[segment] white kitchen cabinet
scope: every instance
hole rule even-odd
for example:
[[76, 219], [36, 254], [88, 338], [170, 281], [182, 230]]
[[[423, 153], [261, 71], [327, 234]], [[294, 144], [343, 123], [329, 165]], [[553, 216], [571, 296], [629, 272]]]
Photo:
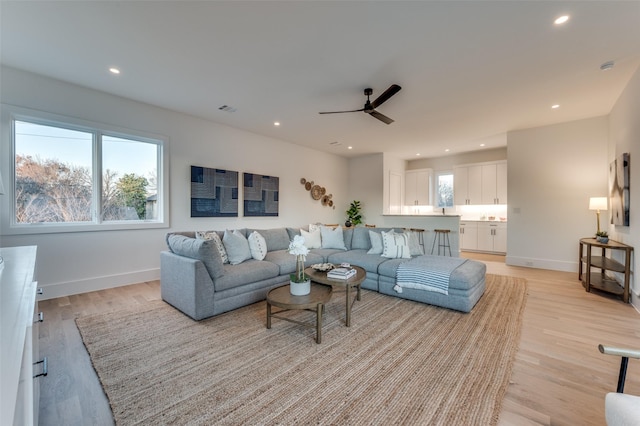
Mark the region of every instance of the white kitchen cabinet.
[[480, 204], [507, 204], [507, 166], [506, 162], [500, 162], [493, 164], [482, 164], [481, 169], [482, 195]]
[[506, 253], [507, 249], [507, 223], [485, 223], [479, 222], [477, 225], [477, 250], [482, 251], [500, 253]]
[[422, 206], [431, 205], [430, 196], [431, 181], [433, 173], [431, 169], [418, 169], [414, 170], [405, 171], [405, 206]]
[[459, 242], [461, 250], [477, 250], [478, 232], [477, 222], [461, 222], [460, 223]]
[[460, 166], [454, 167], [454, 203], [457, 205], [467, 205], [482, 204], [482, 166], [478, 165], [470, 165], [468, 166]]

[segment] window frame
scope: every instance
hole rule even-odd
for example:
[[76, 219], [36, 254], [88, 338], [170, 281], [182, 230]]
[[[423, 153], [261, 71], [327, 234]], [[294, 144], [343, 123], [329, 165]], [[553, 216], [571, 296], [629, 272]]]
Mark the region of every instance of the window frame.
[[444, 208], [451, 208], [455, 207], [455, 182], [453, 183], [452, 188], [452, 206], [440, 206], [439, 203], [440, 198], [439, 189], [439, 177], [445, 175], [451, 175], [453, 181], [454, 177], [455, 179], [453, 170], [439, 170], [434, 173], [434, 207], [439, 209]]
[[[3, 179], [5, 192], [1, 197], [0, 211], [2, 212], [0, 224], [3, 235], [35, 234], [139, 229], [169, 228], [169, 192], [168, 188], [169, 174], [167, 149], [168, 145], [167, 138], [163, 136], [69, 117], [2, 104], [2, 148], [1, 152], [3, 159], [0, 163], [0, 171], [8, 170], [8, 179]], [[92, 190], [91, 221], [81, 222], [30, 223], [17, 223], [16, 218], [15, 181], [16, 174], [15, 161], [16, 155], [15, 124], [16, 120], [35, 124], [92, 133]], [[156, 144], [157, 152], [157, 219], [102, 221], [102, 140], [103, 136], [122, 138], [143, 143]]]

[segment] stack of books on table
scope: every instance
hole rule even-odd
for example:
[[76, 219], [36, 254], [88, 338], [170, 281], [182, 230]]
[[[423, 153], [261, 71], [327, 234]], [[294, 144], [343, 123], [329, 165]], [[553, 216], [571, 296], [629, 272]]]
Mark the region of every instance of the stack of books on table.
[[350, 278], [356, 275], [356, 270], [351, 268], [340, 267], [331, 270], [327, 273], [327, 277], [329, 278], [338, 279], [343, 279], [345, 280]]

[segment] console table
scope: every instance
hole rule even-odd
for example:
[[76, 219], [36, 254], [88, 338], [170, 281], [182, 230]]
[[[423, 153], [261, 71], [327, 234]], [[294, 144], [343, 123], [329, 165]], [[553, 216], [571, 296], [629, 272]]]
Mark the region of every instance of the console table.
[[[579, 244], [579, 280], [581, 280], [587, 292], [594, 288], [621, 296], [625, 303], [629, 303], [630, 287], [630, 278], [631, 254], [633, 247], [616, 241], [610, 240], [606, 243], [602, 243], [593, 238], [581, 238]], [[611, 250], [623, 250], [625, 253], [625, 260], [623, 264], [607, 256], [607, 250], [609, 250], [611, 256]], [[624, 274], [624, 285], [622, 288], [615, 279], [608, 277], [605, 273], [607, 270]], [[592, 253], [594, 247], [600, 248], [601, 252], [599, 256]], [[601, 272], [591, 272], [592, 267], [599, 268]], [[583, 274], [583, 264], [586, 266]]]

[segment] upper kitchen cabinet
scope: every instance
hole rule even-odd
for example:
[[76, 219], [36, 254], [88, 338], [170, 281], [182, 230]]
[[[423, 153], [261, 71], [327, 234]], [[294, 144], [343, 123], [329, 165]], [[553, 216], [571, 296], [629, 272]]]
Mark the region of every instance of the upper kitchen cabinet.
[[482, 200], [481, 204], [507, 204], [507, 162], [498, 162], [494, 164], [484, 164], [481, 166], [482, 174]]
[[466, 166], [458, 166], [454, 167], [454, 203], [457, 205], [467, 205], [482, 204], [482, 166], [478, 165], [468, 165]]
[[405, 206], [422, 206], [431, 205], [430, 196], [431, 181], [433, 173], [431, 169], [418, 169], [414, 170], [409, 170], [405, 172]]

